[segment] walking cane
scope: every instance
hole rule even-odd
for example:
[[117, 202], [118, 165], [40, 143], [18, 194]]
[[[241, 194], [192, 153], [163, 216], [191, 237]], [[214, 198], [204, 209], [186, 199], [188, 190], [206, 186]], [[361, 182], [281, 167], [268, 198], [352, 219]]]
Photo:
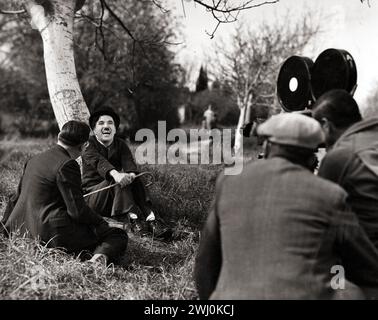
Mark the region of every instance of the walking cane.
[[[117, 185], [119, 185], [119, 183], [115, 183], [110, 185], [88, 193], [83, 195], [84, 198], [102, 191], [115, 187]], [[147, 172], [142, 172], [136, 175], [134, 179], [141, 176], [146, 175], [150, 175], [153, 179], [153, 176], [151, 172], [145, 171]], [[146, 187], [150, 186], [153, 182], [151, 182], [147, 184]]]
[[[104, 216], [104, 218], [110, 226], [111, 226], [125, 230], [125, 223], [120, 223], [110, 218], [105, 218]], [[115, 183], [110, 185], [88, 193], [82, 196], [85, 198], [86, 197], [97, 193], [114, 187], [120, 183]], [[141, 176], [146, 175], [150, 175], [150, 178], [151, 176], [153, 181], [154, 179], [153, 175], [151, 172], [145, 171], [147, 172], [142, 172], [136, 175], [134, 179]], [[154, 239], [155, 231], [155, 227], [153, 224], [152, 228], [152, 232], [151, 247], [152, 249]], [[150, 186], [154, 182], [149, 182], [146, 186], [146, 187]]]

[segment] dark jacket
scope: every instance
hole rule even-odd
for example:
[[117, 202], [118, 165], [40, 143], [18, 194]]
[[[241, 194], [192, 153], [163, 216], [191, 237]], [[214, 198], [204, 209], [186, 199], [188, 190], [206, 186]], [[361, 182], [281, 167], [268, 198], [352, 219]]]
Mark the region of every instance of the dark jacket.
[[108, 147], [106, 147], [96, 140], [95, 136], [91, 136], [89, 139], [89, 144], [82, 156], [83, 174], [82, 182], [84, 190], [85, 189], [100, 183], [105, 180], [112, 180], [108, 173], [113, 169], [125, 172], [138, 172], [137, 166], [130, 150], [126, 143], [121, 139], [115, 137], [112, 144]]
[[303, 167], [294, 164], [283, 158], [276, 157], [272, 159], [257, 161], [245, 167], [242, 176], [228, 176], [217, 181], [215, 201], [202, 233], [195, 269], [196, 284], [201, 299], [324, 299], [331, 298], [333, 291], [330, 287], [332, 265], [341, 264], [345, 267], [346, 277], [358, 284], [378, 286], [378, 253], [358, 224], [357, 218], [348, 208], [345, 201], [346, 193], [337, 185], [314, 175]]
[[94, 231], [101, 226], [106, 229], [106, 222], [85, 204], [81, 187], [81, 178], [79, 165], [75, 160], [71, 159], [68, 153], [63, 147], [57, 145], [48, 150], [31, 158], [27, 163], [16, 194], [12, 198], [9, 206], [4, 215], [2, 222], [8, 232], [19, 229], [23, 233], [27, 233], [34, 238], [39, 238], [45, 242], [50, 242], [55, 246], [61, 246], [74, 251], [78, 243], [81, 248], [97, 243]]
[[358, 122], [345, 131], [332, 148], [325, 156], [322, 161], [319, 170], [318, 175], [334, 182], [343, 187], [347, 192], [349, 196], [347, 202], [358, 217], [361, 225], [366, 231], [369, 237], [378, 249], [378, 118], [373, 118]]

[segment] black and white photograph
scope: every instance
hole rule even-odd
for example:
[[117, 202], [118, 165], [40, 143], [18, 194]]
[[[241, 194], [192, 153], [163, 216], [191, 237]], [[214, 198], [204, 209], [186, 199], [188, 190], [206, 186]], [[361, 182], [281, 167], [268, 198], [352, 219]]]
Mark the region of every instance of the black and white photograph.
[[136, 316], [174, 318], [238, 318], [247, 308], [240, 300], [378, 300], [378, 3], [373, 0], [0, 0], [0, 301], [66, 301], [83, 300], [137, 302]]

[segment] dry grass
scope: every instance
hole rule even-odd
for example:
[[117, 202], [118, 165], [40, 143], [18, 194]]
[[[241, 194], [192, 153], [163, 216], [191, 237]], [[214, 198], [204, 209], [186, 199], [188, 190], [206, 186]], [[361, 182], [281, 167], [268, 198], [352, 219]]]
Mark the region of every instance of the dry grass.
[[[167, 243], [154, 241], [149, 237], [142, 238], [130, 235], [129, 246], [119, 265], [112, 265], [106, 269], [84, 262], [59, 250], [46, 248], [35, 241], [20, 235], [14, 235], [9, 239], [0, 236], [0, 299], [24, 299], [115, 300], [119, 299], [134, 300], [158, 299], [167, 300], [196, 299], [197, 295], [192, 277], [194, 263], [199, 237], [199, 232], [205, 219], [213, 198], [216, 177], [222, 169], [222, 165], [144, 165], [141, 169], [153, 172], [155, 182], [150, 188], [155, 211], [172, 225], [176, 234], [182, 235], [181, 239]], [[7, 199], [16, 189], [25, 161], [33, 155], [48, 148], [55, 141], [34, 139], [26, 141], [0, 141], [0, 218], [4, 210]]]
[[[61, 251], [47, 248], [34, 241], [20, 235], [14, 235], [10, 239], [0, 238], [0, 299], [85, 299], [89, 300], [120, 299], [195, 299], [197, 296], [192, 278], [193, 266], [198, 239], [199, 222], [203, 221], [211, 201], [213, 189], [213, 182], [220, 168], [207, 170], [192, 166], [145, 166], [142, 170], [149, 170], [154, 174], [156, 182], [151, 188], [155, 210], [173, 225], [176, 231], [185, 236], [180, 240], [165, 244], [149, 238], [130, 237], [128, 249], [120, 264], [105, 269], [91, 265]], [[31, 141], [10, 141], [1, 143], [2, 157], [0, 161], [0, 217], [4, 210], [7, 199], [16, 189], [25, 161], [33, 155], [47, 148], [54, 141], [29, 140]]]
[[161, 248], [155, 245], [144, 245], [142, 241], [131, 241], [125, 257], [121, 264], [116, 266], [111, 265], [106, 269], [100, 266], [95, 266], [87, 262], [82, 262], [78, 259], [59, 250], [46, 248], [35, 241], [19, 235], [15, 235], [8, 239], [0, 238], [0, 299], [41, 299], [100, 300], [189, 299], [196, 299], [196, 293], [191, 276], [194, 259], [195, 246], [193, 241], [189, 239]]

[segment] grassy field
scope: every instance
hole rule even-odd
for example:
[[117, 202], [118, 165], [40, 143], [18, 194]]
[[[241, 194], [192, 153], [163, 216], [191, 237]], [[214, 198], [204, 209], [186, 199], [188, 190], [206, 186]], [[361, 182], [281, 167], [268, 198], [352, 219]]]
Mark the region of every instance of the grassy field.
[[[136, 300], [155, 299], [196, 299], [197, 295], [193, 280], [193, 268], [201, 229], [213, 198], [216, 178], [223, 168], [223, 165], [143, 165], [141, 169], [151, 171], [156, 181], [150, 188], [154, 210], [173, 226], [174, 234], [182, 235], [169, 243], [157, 241], [151, 237], [131, 236], [126, 254], [119, 265], [112, 265], [106, 269], [89, 264], [55, 249], [49, 249], [32, 240], [14, 234], [10, 239], [0, 238], [0, 299], [85, 299], [90, 300], [119, 299]], [[54, 144], [53, 140], [13, 140], [0, 142], [0, 218], [3, 213], [8, 198], [16, 188], [25, 162], [28, 158]], [[251, 150], [248, 158], [255, 157], [257, 150]]]

